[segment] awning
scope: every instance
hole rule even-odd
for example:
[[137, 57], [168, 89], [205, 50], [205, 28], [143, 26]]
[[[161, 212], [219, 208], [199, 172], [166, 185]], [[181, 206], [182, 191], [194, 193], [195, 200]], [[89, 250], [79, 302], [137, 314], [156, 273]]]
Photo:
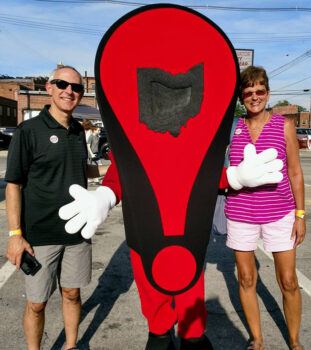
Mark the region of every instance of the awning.
[[94, 107], [89, 106], [84, 104], [81, 104], [77, 106], [73, 112], [72, 116], [76, 118], [87, 119], [93, 120], [97, 120], [101, 121], [101, 116], [99, 110]]

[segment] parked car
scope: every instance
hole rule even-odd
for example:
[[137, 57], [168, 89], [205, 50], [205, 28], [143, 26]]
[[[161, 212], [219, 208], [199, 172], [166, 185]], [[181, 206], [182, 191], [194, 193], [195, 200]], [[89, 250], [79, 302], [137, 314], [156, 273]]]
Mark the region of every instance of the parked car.
[[98, 150], [100, 158], [109, 159], [108, 153], [110, 152], [110, 146], [108, 141], [107, 134], [106, 130], [102, 127], [100, 127], [99, 142]]
[[8, 149], [10, 143], [12, 138], [12, 135], [10, 135], [6, 134], [1, 131], [0, 132], [0, 150], [4, 150]]
[[299, 143], [299, 148], [304, 148], [311, 149], [311, 128], [296, 128], [296, 131], [297, 139]]
[[0, 127], [0, 132], [2, 132], [4, 134], [8, 135], [12, 137], [16, 129], [16, 127]]

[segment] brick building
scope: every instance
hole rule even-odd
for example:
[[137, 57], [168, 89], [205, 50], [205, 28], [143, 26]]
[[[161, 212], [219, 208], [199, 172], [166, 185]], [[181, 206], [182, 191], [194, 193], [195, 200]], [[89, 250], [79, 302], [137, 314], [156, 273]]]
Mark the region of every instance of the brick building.
[[273, 107], [272, 109], [272, 113], [276, 113], [282, 115], [292, 118], [296, 127], [304, 127], [309, 128], [310, 126], [310, 112], [298, 112], [298, 106], [294, 105], [289, 105], [285, 106], [281, 106]]
[[87, 72], [88, 71], [85, 71], [85, 75], [83, 77], [83, 82], [86, 94], [87, 93], [95, 93], [95, 77], [88, 77]]
[[[24, 91], [20, 90], [18, 95], [18, 99], [17, 104], [18, 102], [17, 125], [24, 120], [26, 120], [36, 116], [45, 105], [50, 103], [50, 97], [46, 91]], [[92, 107], [96, 107], [95, 93], [85, 93], [79, 105], [86, 105]]]
[[[43, 107], [51, 101], [45, 89], [45, 84], [49, 77], [27, 77], [25, 78], [16, 78], [0, 79], [0, 96], [3, 97], [0, 101], [0, 126], [15, 126], [23, 121], [36, 116]], [[95, 96], [95, 78], [87, 76], [87, 72], [86, 70], [84, 76], [82, 76], [85, 89], [85, 93], [80, 104], [82, 106], [81, 110], [83, 110], [83, 106], [89, 106], [97, 109], [97, 104]], [[93, 111], [90, 119], [99, 115]], [[63, 66], [62, 62], [58, 63], [57, 68]], [[13, 111], [9, 111], [10, 107]], [[11, 117], [15, 115], [15, 119]]]
[[32, 78], [26, 79], [15, 79], [11, 78], [13, 79], [0, 79], [0, 96], [3, 97], [10, 99], [17, 100], [17, 96], [19, 91], [22, 90], [35, 90], [35, 86], [34, 81]]
[[301, 112], [299, 118], [299, 122], [297, 126], [299, 127], [306, 128], [310, 128], [310, 113], [308, 112]]
[[0, 127], [4, 127], [8, 126], [9, 127], [13, 127], [17, 125], [17, 101], [15, 100], [0, 96]]

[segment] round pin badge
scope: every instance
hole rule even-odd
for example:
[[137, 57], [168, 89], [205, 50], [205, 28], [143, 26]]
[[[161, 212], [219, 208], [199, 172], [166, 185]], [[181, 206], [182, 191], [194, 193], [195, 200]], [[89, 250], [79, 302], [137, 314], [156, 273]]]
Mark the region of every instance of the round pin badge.
[[240, 128], [236, 130], [235, 133], [237, 135], [241, 134], [242, 130], [242, 128], [241, 130]]
[[57, 143], [58, 141], [58, 137], [56, 135], [52, 135], [50, 138], [50, 142], [53, 143]]

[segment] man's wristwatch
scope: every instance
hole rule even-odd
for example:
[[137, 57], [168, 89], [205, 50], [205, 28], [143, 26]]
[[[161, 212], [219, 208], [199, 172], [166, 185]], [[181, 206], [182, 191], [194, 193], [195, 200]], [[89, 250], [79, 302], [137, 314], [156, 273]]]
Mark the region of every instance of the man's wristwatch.
[[305, 218], [306, 211], [304, 210], [296, 210], [295, 212], [295, 216], [300, 218], [303, 219]]
[[22, 234], [22, 230], [20, 229], [15, 230], [9, 231], [9, 236], [11, 236], [9, 237], [18, 235], [21, 236]]

